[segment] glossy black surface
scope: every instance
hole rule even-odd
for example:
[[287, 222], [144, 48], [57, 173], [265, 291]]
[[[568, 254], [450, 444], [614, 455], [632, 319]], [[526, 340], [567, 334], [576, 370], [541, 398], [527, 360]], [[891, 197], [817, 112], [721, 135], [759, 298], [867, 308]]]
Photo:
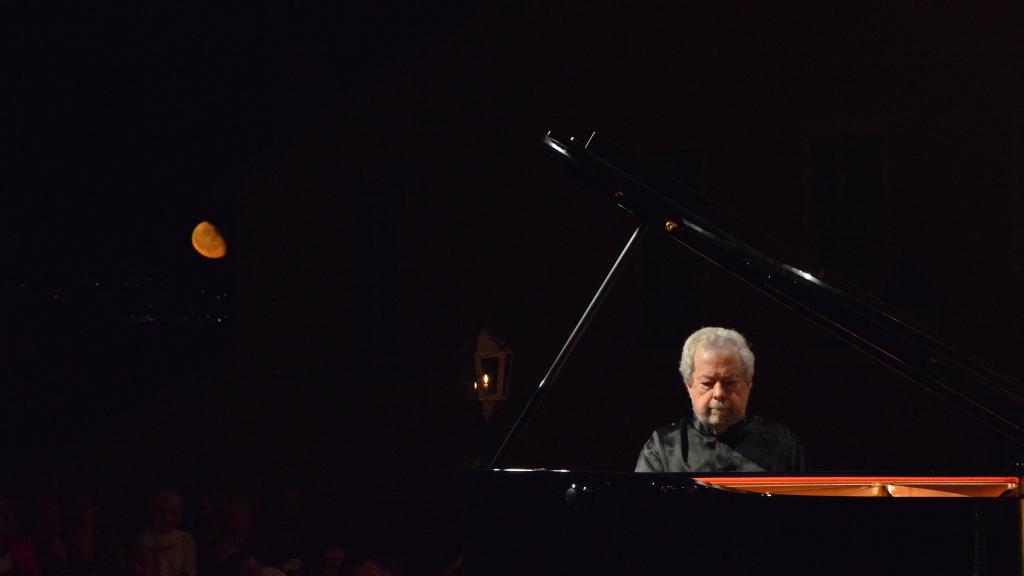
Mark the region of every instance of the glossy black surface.
[[736, 493], [701, 486], [690, 478], [658, 474], [607, 474], [542, 471], [489, 471], [466, 475], [467, 489], [472, 505], [470, 548], [466, 563], [467, 573], [496, 575], [533, 574], [1019, 574], [1019, 501], [1015, 499], [931, 498], [835, 498], [767, 496]]

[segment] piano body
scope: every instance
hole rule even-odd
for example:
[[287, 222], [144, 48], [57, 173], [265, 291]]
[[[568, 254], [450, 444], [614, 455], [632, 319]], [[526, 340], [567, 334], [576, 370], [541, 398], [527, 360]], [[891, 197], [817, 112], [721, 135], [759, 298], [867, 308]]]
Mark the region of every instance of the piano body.
[[[580, 140], [549, 134], [543, 140], [573, 178], [593, 194], [610, 199], [631, 213], [627, 244], [489, 466], [467, 473], [469, 546], [465, 567], [468, 574], [1022, 574], [1021, 455], [1024, 451], [1024, 398], [1016, 386], [908, 325], [867, 295], [815, 270], [769, 255], [735, 232], [742, 227], [708, 203], [670, 183], [593, 135]], [[631, 466], [650, 431], [690, 409], [674, 368], [682, 338], [701, 324], [736, 327], [752, 341], [759, 360], [750, 410], [791, 426], [803, 438], [810, 457], [809, 471], [796, 474], [633, 474]]]

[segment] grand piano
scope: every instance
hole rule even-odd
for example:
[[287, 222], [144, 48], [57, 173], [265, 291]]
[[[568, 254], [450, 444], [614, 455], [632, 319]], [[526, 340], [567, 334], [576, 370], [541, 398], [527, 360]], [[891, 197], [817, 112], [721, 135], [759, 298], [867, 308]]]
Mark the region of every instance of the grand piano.
[[[623, 248], [489, 465], [467, 473], [469, 532], [465, 571], [470, 574], [1022, 574], [1021, 462], [1024, 451], [1024, 394], [1021, 387], [922, 333], [864, 292], [750, 234], [743, 223], [593, 134], [578, 139], [550, 133], [543, 140], [551, 156], [564, 165], [567, 184], [624, 208]], [[737, 327], [752, 341], [759, 360], [750, 410], [786, 424], [802, 437], [809, 453], [809, 471], [791, 474], [643, 474], [631, 472], [640, 448], [652, 429], [684, 416], [689, 406], [675, 370], [682, 338], [702, 324]]]

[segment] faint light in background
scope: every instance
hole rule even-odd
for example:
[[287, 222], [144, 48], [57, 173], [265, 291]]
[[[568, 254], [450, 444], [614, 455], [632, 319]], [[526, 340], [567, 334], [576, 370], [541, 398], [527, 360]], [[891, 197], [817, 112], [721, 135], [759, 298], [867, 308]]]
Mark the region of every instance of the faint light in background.
[[227, 252], [227, 245], [226, 241], [218, 229], [211, 223], [207, 221], [202, 221], [194, 227], [191, 238], [192, 245], [199, 254], [207, 258], [214, 259], [218, 259], [224, 257]]
[[474, 360], [476, 377], [473, 382], [472, 387], [480, 402], [484, 417], [488, 422], [496, 406], [507, 398], [511, 377], [511, 369], [512, 351], [497, 338], [492, 336], [487, 330], [481, 330], [478, 334], [476, 351]]

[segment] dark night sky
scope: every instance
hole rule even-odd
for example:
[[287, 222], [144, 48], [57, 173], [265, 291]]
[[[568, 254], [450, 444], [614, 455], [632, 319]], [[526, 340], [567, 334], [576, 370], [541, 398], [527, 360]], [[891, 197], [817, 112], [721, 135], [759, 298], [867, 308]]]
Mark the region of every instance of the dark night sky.
[[[595, 129], [672, 172], [755, 228], [878, 296], [936, 336], [1020, 383], [1022, 236], [1017, 223], [1024, 199], [1024, 80], [1020, 8], [820, 7], [788, 12], [732, 4], [701, 8], [659, 3], [630, 6], [537, 2], [443, 3], [415, 8], [387, 3], [136, 6], [96, 3], [59, 10], [15, 2], [3, 4], [3, 190], [0, 215], [6, 335], [1, 449], [23, 463], [24, 478], [98, 470], [102, 481], [203, 483], [244, 476], [415, 498], [454, 498], [454, 470], [478, 455], [480, 426], [462, 394], [477, 329], [488, 326], [516, 350], [515, 394], [493, 425], [500, 431], [546, 368], [634, 223], [616, 207], [578, 196], [539, 145], [546, 129], [583, 134]], [[806, 436], [815, 428], [806, 406], [847, 397], [800, 373], [842, 367], [802, 362], [816, 344], [809, 328], [789, 341], [743, 292], [679, 276], [679, 297], [723, 294], [721, 303], [700, 303], [647, 347], [670, 356], [634, 371], [627, 356], [608, 373], [647, 382], [639, 397], [681, 399], [670, 376], [676, 341], [735, 297], [749, 314], [728, 315], [769, 359], [764, 375], [809, 384], [796, 404], [766, 400], [764, 408]], [[627, 415], [632, 427], [610, 454], [629, 453], [668, 412], [660, 407], [654, 415], [590, 413], [597, 427], [614, 431]], [[914, 397], [867, 381], [858, 405], [835, 408], [856, 424], [882, 395], [893, 419], [914, 409]], [[204, 218], [221, 225], [232, 248], [224, 261], [203, 261], [188, 244], [191, 227]], [[832, 428], [811, 447], [852, 445], [848, 432]], [[607, 335], [636, 323], [607, 321]], [[839, 455], [829, 464], [871, 464]]]

